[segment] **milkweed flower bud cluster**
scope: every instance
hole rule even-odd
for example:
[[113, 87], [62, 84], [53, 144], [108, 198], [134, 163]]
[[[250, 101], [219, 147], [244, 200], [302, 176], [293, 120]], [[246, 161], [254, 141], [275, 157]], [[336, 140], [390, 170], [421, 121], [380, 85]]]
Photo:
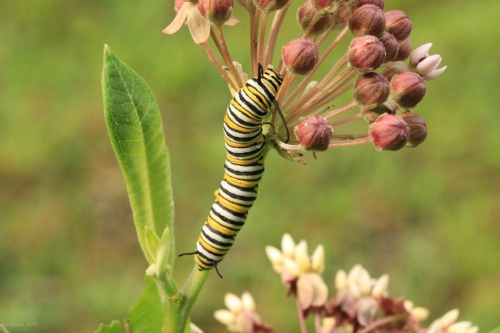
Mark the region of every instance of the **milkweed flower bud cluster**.
[[[377, 151], [398, 150], [404, 147], [416, 147], [424, 141], [427, 135], [426, 121], [413, 111], [423, 99], [427, 91], [427, 81], [437, 78], [445, 71], [446, 66], [438, 68], [442, 60], [441, 56], [429, 54], [432, 44], [428, 43], [413, 50], [409, 36], [416, 28], [406, 13], [400, 10], [384, 11], [384, 0], [307, 0], [292, 6], [291, 0], [198, 0], [175, 0], [177, 14], [172, 23], [163, 31], [167, 34], [177, 32], [183, 23], [187, 24], [194, 41], [206, 48], [210, 59], [226, 80], [233, 95], [244, 85], [248, 77], [256, 77], [259, 63], [265, 68], [270, 64], [274, 65], [284, 80], [276, 100], [283, 114], [284, 123], [275, 108], [264, 122], [271, 125], [263, 127], [268, 142], [284, 156], [298, 159], [301, 150], [322, 151], [332, 147], [372, 143]], [[233, 59], [223, 32], [223, 25], [235, 26], [239, 21], [232, 15], [233, 7], [241, 4], [249, 16], [249, 36], [248, 45], [251, 62], [248, 66]], [[279, 46], [277, 40], [282, 29], [294, 29], [298, 32], [296, 38]], [[356, 133], [342, 132], [342, 125], [363, 118], [359, 125], [366, 130]], [[332, 59], [333, 50], [339, 47], [340, 41], [350, 38], [350, 42], [343, 55], [336, 59]], [[295, 15], [297, 26], [284, 26], [284, 17], [291, 13]], [[335, 99], [345, 94], [352, 95], [352, 102], [340, 106]], [[331, 126], [317, 126], [319, 119], [312, 116], [319, 116]], [[284, 142], [290, 132], [297, 134], [288, 142]]]
[[[361, 333], [376, 332], [421, 333], [478, 333], [478, 327], [467, 321], [458, 321], [459, 311], [455, 309], [448, 312], [427, 326], [422, 323], [431, 315], [425, 307], [415, 306], [413, 302], [402, 297], [392, 297], [389, 292], [389, 277], [386, 273], [377, 278], [372, 277], [364, 267], [358, 264], [348, 271], [338, 270], [334, 278], [324, 281], [322, 275], [325, 264], [324, 246], [319, 245], [310, 257], [307, 252], [307, 243], [303, 240], [296, 244], [290, 235], [284, 234], [280, 249], [270, 246], [266, 246], [266, 252], [274, 270], [281, 276], [282, 283], [288, 287], [288, 295], [296, 299], [301, 332], [305, 332], [307, 318], [314, 318], [315, 326], [314, 333], [337, 333], [342, 332]], [[225, 302], [229, 310], [218, 310], [214, 316], [232, 332], [250, 333], [257, 332], [269, 332], [255, 330], [253, 318], [258, 318], [253, 301], [248, 293], [244, 293], [242, 300], [231, 294], [226, 295]], [[246, 316], [247, 329], [242, 329], [245, 325], [235, 326], [236, 319], [244, 309], [253, 314]], [[277, 331], [281, 331], [278, 326]]]

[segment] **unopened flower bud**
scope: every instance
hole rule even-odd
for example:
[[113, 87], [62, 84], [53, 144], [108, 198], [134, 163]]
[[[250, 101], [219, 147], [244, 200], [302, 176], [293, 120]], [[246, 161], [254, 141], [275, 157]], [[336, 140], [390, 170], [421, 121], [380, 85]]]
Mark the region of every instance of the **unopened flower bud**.
[[307, 73], [312, 70], [317, 63], [319, 59], [319, 53], [318, 48], [314, 42], [310, 40], [303, 38], [299, 38], [290, 42], [282, 48], [282, 58], [285, 65], [288, 71], [293, 73], [302, 75]]
[[387, 63], [394, 60], [396, 57], [398, 53], [399, 48], [399, 44], [396, 38], [391, 34], [387, 32], [384, 32], [382, 36], [382, 37], [379, 38], [380, 40], [383, 44], [385, 48], [386, 54], [386, 56], [383, 62]]
[[370, 125], [369, 130], [371, 136], [376, 150], [381, 151], [388, 150], [395, 151], [404, 147], [408, 141], [410, 129], [406, 122], [401, 117], [394, 115], [385, 114], [379, 117], [375, 122]]
[[350, 6], [354, 5], [360, 1], [361, 0], [335, 0], [339, 3], [345, 6]]
[[397, 10], [392, 10], [385, 13], [386, 23], [386, 31], [394, 35], [398, 41], [402, 41], [407, 38], [410, 34], [412, 29], [412, 22], [403, 11]]
[[388, 64], [385, 70], [381, 73], [386, 79], [390, 81], [395, 75], [400, 74], [406, 72], [410, 72], [411, 70], [410, 66], [405, 62], [399, 61], [395, 62], [392, 62]]
[[255, 10], [255, 5], [252, 0], [239, 0], [240, 4], [244, 7], [249, 11], [251, 12], [251, 11]]
[[389, 100], [388, 99], [385, 103], [378, 105], [373, 108], [362, 107], [361, 112], [361, 113], [363, 117], [368, 123], [372, 123], [376, 121], [378, 117], [385, 113], [390, 114], [396, 114], [397, 106]]
[[319, 116], [311, 116], [305, 120], [295, 127], [294, 131], [296, 136], [300, 142], [301, 146], [308, 150], [319, 151], [323, 151], [327, 149], [331, 138], [333, 133], [332, 125], [324, 118]]
[[354, 38], [349, 47], [348, 54], [348, 58], [349, 64], [361, 72], [369, 72], [378, 68], [383, 62], [385, 58], [385, 48], [381, 41], [377, 37], [368, 35], [356, 38]]
[[399, 42], [399, 46], [397, 54], [393, 60], [396, 61], [402, 61], [406, 59], [407, 59], [410, 54], [412, 49], [412, 45], [410, 39], [406, 38], [408, 39], [402, 40], [404, 41]]
[[380, 74], [374, 72], [370, 72], [359, 76], [355, 82], [353, 92], [353, 98], [360, 104], [364, 106], [369, 108], [374, 107], [385, 102], [389, 96], [390, 90], [389, 85], [389, 81], [385, 77]]
[[410, 134], [408, 142], [408, 146], [415, 147], [422, 143], [427, 137], [427, 128], [425, 120], [420, 116], [414, 113], [406, 112], [401, 115], [401, 118], [407, 123], [410, 128]]
[[424, 79], [419, 75], [415, 73], [411, 72], [404, 73], [398, 74], [393, 77], [390, 83], [390, 97], [395, 103], [401, 107], [406, 109], [413, 108], [422, 100], [425, 95], [426, 91], [426, 85]]
[[333, 15], [329, 14], [322, 14], [318, 13], [311, 3], [311, 0], [307, 0], [302, 6], [300, 6], [297, 12], [297, 19], [299, 24], [303, 31], [308, 30], [310, 24], [316, 15], [321, 15], [314, 25], [309, 31], [309, 36], [315, 36], [324, 32], [333, 25]]
[[381, 36], [384, 32], [385, 28], [385, 18], [383, 10], [376, 6], [377, 5], [368, 4], [360, 7], [353, 12], [349, 21], [349, 27], [352, 33], [356, 36], [372, 35], [377, 37]]
[[350, 16], [349, 7], [345, 6], [337, 6], [333, 11], [333, 25], [332, 29], [343, 29], [349, 20]]
[[375, 5], [383, 10], [384, 8], [384, 0], [362, 0], [356, 3], [357, 4], [352, 5], [351, 10], [353, 11], [364, 5], [368, 4], [372, 4]]
[[280, 9], [285, 6], [288, 2], [290, 0], [253, 0], [254, 3], [256, 7], [257, 7], [264, 12], [268, 13]]
[[227, 21], [231, 16], [233, 8], [233, 0], [198, 0], [198, 8], [201, 15], [205, 18], [211, 23], [215, 25], [221, 25]]
[[319, 12], [327, 12], [331, 10], [334, 6], [335, 5], [335, 1], [333, 0], [311, 0], [311, 2], [314, 8]]

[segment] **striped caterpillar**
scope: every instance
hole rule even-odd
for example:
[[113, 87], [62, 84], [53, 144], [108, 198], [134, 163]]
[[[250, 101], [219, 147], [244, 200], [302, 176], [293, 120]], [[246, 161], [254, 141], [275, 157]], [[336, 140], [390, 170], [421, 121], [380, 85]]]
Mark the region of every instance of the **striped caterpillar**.
[[215, 267], [218, 274], [217, 265], [231, 247], [239, 230], [243, 227], [249, 211], [257, 197], [258, 185], [264, 171], [264, 163], [263, 152], [265, 140], [262, 130], [262, 120], [270, 110], [273, 105], [279, 110], [275, 97], [283, 80], [270, 64], [265, 72], [259, 63], [258, 76], [247, 81], [230, 102], [224, 118], [224, 134], [226, 153], [226, 159], [224, 167], [225, 173], [219, 188], [215, 192], [215, 199], [197, 242], [195, 252], [180, 254], [183, 255], [194, 254], [196, 263], [199, 270], [209, 270]]

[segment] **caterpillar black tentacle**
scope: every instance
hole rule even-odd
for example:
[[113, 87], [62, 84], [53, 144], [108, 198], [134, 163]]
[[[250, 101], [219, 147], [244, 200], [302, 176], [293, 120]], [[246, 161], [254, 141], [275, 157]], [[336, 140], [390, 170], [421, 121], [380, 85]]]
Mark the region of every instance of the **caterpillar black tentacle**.
[[263, 149], [265, 144], [265, 140], [262, 131], [262, 120], [273, 106], [277, 107], [276, 95], [283, 81], [282, 77], [276, 72], [272, 66], [268, 66], [265, 72], [259, 63], [258, 76], [246, 82], [244, 86], [237, 92], [229, 104], [224, 119], [224, 133], [226, 152], [225, 170], [224, 177], [219, 188], [215, 192], [215, 200], [210, 210], [208, 217], [203, 226], [194, 252], [195, 260], [199, 270], [217, 269], [217, 265], [231, 247], [239, 230], [243, 227], [249, 211], [257, 197], [258, 185], [264, 171]]

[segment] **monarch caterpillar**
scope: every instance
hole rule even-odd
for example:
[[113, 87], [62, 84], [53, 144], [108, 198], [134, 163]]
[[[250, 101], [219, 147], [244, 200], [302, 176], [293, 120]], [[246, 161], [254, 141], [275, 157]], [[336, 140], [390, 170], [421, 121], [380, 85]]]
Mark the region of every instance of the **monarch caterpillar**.
[[262, 130], [262, 120], [267, 114], [273, 105], [279, 110], [275, 97], [283, 81], [281, 77], [270, 64], [264, 73], [259, 63], [258, 77], [248, 80], [245, 84], [235, 95], [228, 105], [224, 120], [224, 134], [226, 153], [226, 159], [224, 167], [225, 173], [219, 188], [215, 192], [215, 199], [197, 242], [195, 252], [180, 254], [183, 255], [194, 254], [196, 264], [199, 270], [209, 270], [215, 267], [220, 277], [216, 266], [223, 258], [232, 245], [239, 230], [243, 227], [249, 211], [257, 197], [258, 185], [264, 171], [263, 149], [265, 144], [265, 140]]

